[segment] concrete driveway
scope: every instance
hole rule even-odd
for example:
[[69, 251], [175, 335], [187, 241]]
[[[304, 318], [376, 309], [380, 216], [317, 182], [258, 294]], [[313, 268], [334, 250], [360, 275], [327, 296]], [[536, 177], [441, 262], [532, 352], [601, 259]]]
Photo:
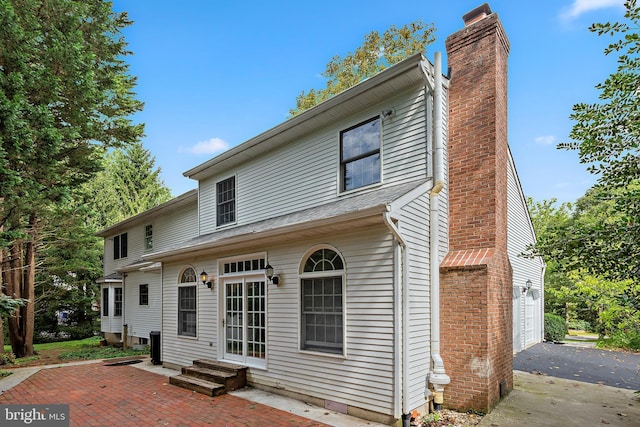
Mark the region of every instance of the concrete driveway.
[[631, 390], [640, 390], [640, 354], [636, 353], [604, 350], [566, 344], [541, 343], [533, 346], [528, 349], [517, 354], [514, 359], [514, 370], [518, 370], [531, 373], [538, 373], [555, 377], [611, 386]]
[[518, 354], [514, 360], [514, 369], [525, 369], [531, 372], [514, 371], [514, 390], [481, 420], [480, 426], [504, 427], [521, 426], [580, 426], [640, 426], [640, 395], [633, 392], [640, 389], [638, 382], [640, 355], [631, 353], [605, 351], [568, 345], [559, 345], [542, 343]]

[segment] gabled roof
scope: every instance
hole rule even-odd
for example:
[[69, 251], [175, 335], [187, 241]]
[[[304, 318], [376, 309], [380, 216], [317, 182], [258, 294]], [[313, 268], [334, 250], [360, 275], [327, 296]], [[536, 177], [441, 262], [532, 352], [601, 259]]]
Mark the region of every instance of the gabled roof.
[[193, 189], [168, 201], [122, 221], [97, 232], [94, 236], [103, 237], [107, 237], [116, 234], [134, 226], [150, 220], [158, 216], [168, 210], [194, 203], [197, 201], [197, 189]]
[[254, 159], [265, 153], [333, 122], [391, 97], [402, 91], [419, 84], [424, 84], [425, 72], [433, 73], [433, 66], [421, 53], [417, 53], [321, 103], [310, 109], [305, 111], [229, 150], [183, 173], [185, 177], [201, 180], [222, 171], [234, 167], [243, 162]]
[[331, 232], [352, 230], [383, 222], [382, 214], [391, 211], [393, 202], [400, 201], [404, 202], [404, 196], [415, 192], [426, 193], [432, 184], [430, 178], [381, 188], [349, 197], [333, 202], [245, 225], [225, 229], [196, 237], [166, 250], [146, 255], [144, 259], [154, 261], [165, 261], [183, 258], [190, 255], [201, 255], [219, 251], [245, 247], [259, 241], [262, 245], [288, 241], [294, 238], [308, 237]]

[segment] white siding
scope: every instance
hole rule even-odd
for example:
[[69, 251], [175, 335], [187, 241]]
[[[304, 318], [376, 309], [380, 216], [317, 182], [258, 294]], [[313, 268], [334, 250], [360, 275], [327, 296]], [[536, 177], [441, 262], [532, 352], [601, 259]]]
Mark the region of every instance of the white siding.
[[[125, 314], [123, 323], [128, 325], [128, 335], [131, 337], [149, 338], [149, 332], [161, 329], [161, 276], [159, 268], [158, 270], [141, 272], [139, 271], [128, 273], [124, 281], [124, 308]], [[139, 290], [142, 284], [148, 284], [148, 305], [140, 305]]]
[[185, 267], [193, 267], [197, 274], [204, 269], [213, 277], [215, 270], [214, 263], [196, 260], [191, 264], [165, 264], [163, 268], [163, 302], [161, 339], [162, 361], [184, 365], [190, 365], [194, 359], [202, 358], [217, 359], [217, 342], [218, 296], [219, 288], [218, 283], [210, 289], [200, 283], [196, 283], [197, 297], [197, 337], [178, 336], [178, 318], [177, 303], [179, 275]]
[[[157, 218], [153, 221], [154, 239], [153, 252], [161, 251], [192, 238], [198, 236], [197, 221], [197, 204], [195, 200], [193, 203], [166, 213]], [[144, 225], [142, 229], [144, 234]]]
[[423, 195], [416, 200], [406, 205], [402, 210], [403, 215], [400, 221], [400, 229], [406, 241], [408, 256], [408, 276], [407, 280], [409, 303], [409, 329], [406, 337], [409, 346], [408, 365], [408, 386], [409, 394], [407, 398], [407, 408], [415, 408], [424, 404], [426, 378], [430, 368], [430, 340], [431, 336], [430, 307], [430, 274], [429, 225], [429, 195]]
[[[544, 305], [543, 301], [544, 289], [544, 264], [540, 257], [531, 259], [520, 256], [528, 246], [536, 242], [536, 238], [524, 196], [511, 155], [508, 167], [508, 254], [513, 269], [514, 325], [514, 352], [518, 352], [533, 344], [541, 341], [543, 337], [543, 315]], [[525, 315], [526, 307], [525, 294], [521, 291], [528, 279], [533, 283], [531, 292], [534, 297], [535, 313], [533, 317], [534, 325], [527, 325]], [[533, 336], [525, 340], [525, 332], [527, 328], [535, 330]]]
[[[197, 208], [195, 198], [194, 202], [174, 209], [126, 229], [128, 245], [127, 257], [116, 260], [113, 259], [113, 235], [104, 239], [104, 275], [106, 276], [141, 260], [145, 253], [163, 250], [194, 237], [197, 235]], [[159, 268], [151, 271], [127, 271], [122, 285], [124, 294], [124, 316], [114, 319], [112, 315], [108, 318], [102, 316], [101, 330], [104, 332], [121, 333], [123, 324], [127, 324], [129, 336], [148, 338], [150, 331], [161, 330], [161, 273]], [[149, 284], [149, 306], [139, 306], [139, 284]], [[153, 225], [153, 248], [145, 250], [145, 225]], [[113, 313], [112, 307], [109, 313]], [[111, 305], [113, 296], [111, 294]], [[124, 233], [120, 232], [115, 235]]]
[[394, 109], [395, 114], [384, 120], [382, 127], [382, 174], [383, 186], [427, 176], [427, 151], [424, 88], [416, 88], [381, 104], [370, 107], [357, 115], [339, 120], [332, 126], [311, 134], [280, 149], [264, 153], [261, 157], [247, 161], [235, 170], [225, 172], [200, 182], [200, 235], [216, 231], [215, 216], [215, 200], [216, 182], [236, 175], [237, 215], [237, 224], [246, 224], [337, 200], [339, 196], [339, 137], [340, 131], [376, 116], [383, 110]]
[[[269, 248], [268, 259], [280, 277], [280, 286], [268, 285], [267, 294], [267, 369], [251, 368], [249, 372], [250, 381], [256, 383], [339, 402], [374, 411], [392, 414], [394, 382], [393, 291], [393, 240], [383, 225], [365, 231], [337, 236], [328, 236], [315, 242], [293, 242], [285, 247]], [[344, 258], [346, 270], [346, 358], [299, 351], [300, 323], [299, 301], [300, 297], [298, 272], [303, 255], [316, 244], [327, 244], [337, 249]], [[218, 308], [220, 285], [217, 281], [212, 291], [203, 286], [198, 286], [198, 337], [194, 339], [181, 338], [176, 335], [176, 281], [182, 265], [172, 264], [164, 268], [164, 306], [163, 361], [183, 365], [189, 364], [197, 357], [217, 358]], [[202, 266], [213, 271], [217, 259], [209, 259], [205, 262], [196, 260], [193, 264], [197, 270]], [[246, 252], [261, 251], [260, 247], [253, 247]], [[234, 253], [223, 256], [241, 255]]]

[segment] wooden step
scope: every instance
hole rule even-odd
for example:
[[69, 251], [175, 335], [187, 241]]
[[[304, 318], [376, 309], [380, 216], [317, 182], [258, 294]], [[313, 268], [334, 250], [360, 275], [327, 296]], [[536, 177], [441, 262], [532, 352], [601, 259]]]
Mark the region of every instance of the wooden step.
[[182, 375], [193, 377], [205, 380], [222, 384], [227, 385], [228, 382], [233, 382], [236, 377], [238, 376], [237, 372], [231, 372], [200, 367], [198, 366], [191, 366], [189, 367], [183, 367], [181, 371], [182, 371]]
[[214, 360], [203, 359], [193, 360], [193, 365], [199, 367], [222, 371], [233, 372], [246, 371], [248, 368], [245, 366], [222, 362]]
[[210, 396], [217, 396], [226, 392], [235, 390], [246, 386], [247, 381], [246, 376], [247, 367], [211, 360], [202, 359], [194, 361], [192, 366], [188, 367], [182, 367], [182, 374], [170, 378], [170, 384], [178, 386]]
[[170, 377], [170, 384], [174, 385], [212, 397], [220, 395], [225, 393], [225, 385], [189, 376], [181, 375]]

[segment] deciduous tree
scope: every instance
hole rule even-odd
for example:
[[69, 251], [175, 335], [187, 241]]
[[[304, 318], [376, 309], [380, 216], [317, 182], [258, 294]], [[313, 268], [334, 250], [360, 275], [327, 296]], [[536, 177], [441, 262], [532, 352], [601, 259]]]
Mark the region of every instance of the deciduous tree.
[[400, 27], [392, 25], [383, 34], [373, 31], [365, 36], [363, 44], [353, 52], [349, 53], [344, 57], [337, 55], [331, 59], [322, 75], [327, 80], [325, 89], [303, 91], [296, 99], [296, 108], [289, 110], [292, 116], [300, 113], [316, 105], [372, 76], [386, 68], [418, 52], [425, 52], [426, 46], [434, 41], [435, 27], [418, 20]]
[[[584, 221], [588, 217], [577, 212], [582, 219], [571, 230], [567, 229], [566, 243], [571, 259], [589, 272], [613, 279], [632, 279], [637, 281], [640, 276], [640, 32], [640, 8], [635, 0], [626, 0], [625, 5], [626, 11], [623, 22], [593, 24], [589, 29], [600, 36], [610, 36], [618, 38], [605, 49], [605, 55], [618, 54], [617, 70], [596, 87], [600, 92], [598, 103], [580, 103], [575, 105], [571, 117], [575, 122], [570, 136], [574, 142], [560, 144], [560, 148], [577, 151], [581, 163], [588, 165], [588, 170], [598, 176], [598, 185], [584, 198], [583, 203], [596, 201], [599, 207], [608, 211], [610, 219], [600, 215], [592, 217], [593, 221]], [[578, 205], [578, 211], [592, 209]]]

